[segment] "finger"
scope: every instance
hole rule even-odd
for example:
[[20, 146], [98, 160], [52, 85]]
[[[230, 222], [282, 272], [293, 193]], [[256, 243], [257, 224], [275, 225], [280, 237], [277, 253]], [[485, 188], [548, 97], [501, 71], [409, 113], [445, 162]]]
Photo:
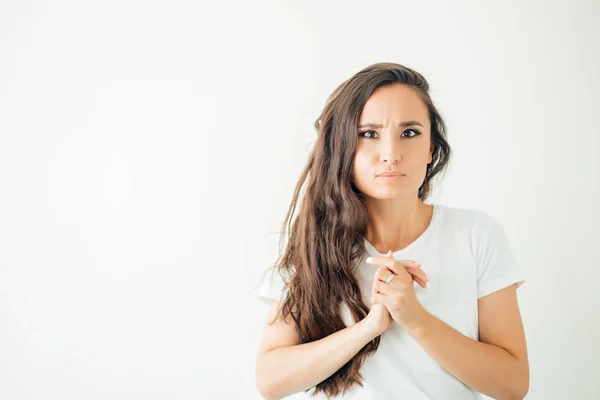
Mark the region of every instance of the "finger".
[[413, 271], [418, 271], [422, 278], [423, 279], [427, 281], [430, 280], [429, 276], [422, 270], [420, 266], [409, 266], [405, 265], [406, 268], [408, 272], [414, 275]]
[[413, 276], [415, 282], [425, 289], [428, 289], [428, 282], [425, 281], [420, 278], [416, 277]]
[[371, 303], [373, 304], [377, 304], [388, 305], [386, 304], [388, 301], [388, 296], [378, 293], [374, 293], [376, 294], [372, 294], [371, 299]]
[[391, 284], [389, 285], [384, 282], [377, 280], [373, 282], [372, 288], [372, 292], [379, 293], [385, 295], [389, 295], [392, 293], [391, 292], [395, 289], [391, 288]]
[[424, 281], [428, 281], [430, 280], [426, 273], [420, 269], [418, 268], [406, 268], [407, 271], [414, 277], [418, 278]]
[[378, 292], [377, 290], [373, 289], [371, 292], [371, 302], [374, 303], [381, 303], [383, 298], [383, 297], [387, 297], [387, 295], [383, 293]]
[[[374, 284], [376, 283], [373, 283], [373, 285], [371, 288], [371, 295], [373, 295], [378, 293], [384, 296], [387, 296], [388, 294], [387, 292], [388, 288], [386, 287], [379, 287]], [[387, 286], [389, 286], [384, 283], [383, 285]]]
[[[395, 265], [393, 269], [387, 266], [380, 266], [375, 273], [375, 278], [385, 282], [389, 278], [390, 274], [393, 274], [406, 280], [409, 276], [412, 280], [412, 274], [409, 273], [407, 269], [400, 265], [399, 266]], [[394, 261], [396, 260], [391, 260]]]
[[386, 267], [379, 267], [375, 273], [375, 280], [378, 280], [384, 282], [391, 276], [389, 275], [396, 275], [391, 270]]
[[[394, 272], [397, 276], [404, 273], [397, 271], [403, 266], [405, 267], [404, 270], [410, 273], [420, 286], [427, 288], [427, 283], [430, 279], [425, 272], [420, 269], [420, 263], [410, 260], [400, 260], [398, 261], [393, 259], [393, 254], [391, 250], [389, 250], [385, 257], [394, 262], [402, 264], [394, 270], [394, 269], [388, 267], [390, 271]], [[387, 273], [383, 274], [380, 272], [377, 278], [385, 282], [385, 280], [390, 276]]]
[[[385, 283], [387, 286], [387, 280], [390, 276], [395, 274], [386, 267], [379, 267], [375, 274], [375, 281], [379, 281]], [[427, 282], [425, 278], [420, 276], [415, 273], [412, 275], [412, 279], [418, 283], [418, 284], [424, 288], [427, 288]], [[393, 283], [393, 278], [392, 281]]]
[[[428, 288], [427, 281], [429, 280], [427, 276], [424, 272], [417, 267], [411, 267], [411, 269], [405, 268], [412, 276], [413, 280], [417, 282], [420, 286], [424, 288]], [[385, 283], [391, 274], [395, 274], [391, 270], [386, 267], [379, 267], [375, 274], [375, 279], [381, 281]], [[386, 256], [389, 256], [392, 254], [391, 249]]]
[[411, 267], [420, 267], [422, 264], [413, 260], [398, 260], [394, 259], [391, 250], [385, 255], [377, 255], [371, 256], [366, 259], [367, 263], [374, 265], [390, 266], [394, 263], [399, 263]]
[[407, 266], [418, 267], [421, 265], [415, 261], [409, 260], [396, 260], [391, 257], [383, 256], [373, 256], [367, 258], [366, 262], [372, 265], [380, 266], [384, 266], [389, 268], [398, 275], [403, 274], [406, 268], [399, 268], [402, 266]]

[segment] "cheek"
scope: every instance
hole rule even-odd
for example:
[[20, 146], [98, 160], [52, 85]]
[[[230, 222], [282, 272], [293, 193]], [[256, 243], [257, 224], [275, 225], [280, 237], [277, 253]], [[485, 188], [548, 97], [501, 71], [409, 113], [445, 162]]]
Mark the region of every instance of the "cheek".
[[358, 143], [354, 158], [355, 159], [355, 163], [361, 166], [364, 171], [364, 167], [371, 167], [375, 161], [376, 162], [378, 158], [374, 147], [364, 143]]
[[355, 181], [359, 181], [364, 180], [367, 175], [368, 175], [372, 168], [372, 163], [368, 155], [364, 152], [360, 152], [362, 153], [357, 153], [354, 159], [353, 171], [354, 179]]
[[404, 160], [406, 169], [413, 172], [413, 174], [420, 174], [422, 169], [424, 171], [427, 166], [429, 162], [429, 155], [428, 148], [423, 147], [419, 147], [412, 150], [407, 155]]

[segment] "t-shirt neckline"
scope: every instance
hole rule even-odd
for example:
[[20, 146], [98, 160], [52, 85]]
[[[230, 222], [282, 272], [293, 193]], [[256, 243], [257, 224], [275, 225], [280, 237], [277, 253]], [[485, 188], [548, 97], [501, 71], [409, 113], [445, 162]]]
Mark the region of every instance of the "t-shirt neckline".
[[[432, 216], [429, 224], [423, 233], [407, 246], [402, 249], [393, 252], [394, 255], [406, 252], [410, 250], [416, 246], [421, 242], [428, 236], [429, 236], [435, 225], [439, 216], [441, 209], [441, 204], [432, 203], [431, 205], [433, 206]], [[376, 250], [373, 245], [364, 238], [365, 247], [370, 255], [386, 255], [383, 253], [381, 253]]]

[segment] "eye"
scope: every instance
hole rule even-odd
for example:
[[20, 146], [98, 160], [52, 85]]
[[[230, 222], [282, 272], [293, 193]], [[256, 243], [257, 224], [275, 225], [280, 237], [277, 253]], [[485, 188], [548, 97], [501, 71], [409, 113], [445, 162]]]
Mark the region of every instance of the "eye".
[[409, 138], [415, 137], [421, 134], [422, 133], [417, 130], [413, 129], [407, 129], [407, 130], [403, 132], [403, 135], [406, 131], [407, 132], [411, 131], [415, 133], [414, 135], [408, 137], [411, 137]]
[[[372, 134], [376, 134], [376, 131], [370, 130], [366, 131], [360, 132], [359, 137], [372, 138], [373, 138]], [[421, 134], [421, 132], [417, 130], [413, 129], [407, 129], [401, 134], [404, 135], [404, 133], [412, 131], [414, 134], [410, 136], [401, 136], [403, 137], [412, 138], [417, 136]]]
[[367, 136], [367, 134], [372, 133], [376, 133], [376, 132], [372, 130], [370, 130], [366, 131], [360, 132], [359, 137], [373, 138], [371, 137], [373, 136]]

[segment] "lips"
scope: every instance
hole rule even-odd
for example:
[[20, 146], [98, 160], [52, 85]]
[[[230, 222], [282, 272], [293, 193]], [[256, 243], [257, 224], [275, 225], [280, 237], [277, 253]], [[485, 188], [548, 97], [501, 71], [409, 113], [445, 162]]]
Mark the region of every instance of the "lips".
[[405, 174], [398, 172], [384, 172], [377, 175], [379, 177], [396, 177], [405, 176]]

